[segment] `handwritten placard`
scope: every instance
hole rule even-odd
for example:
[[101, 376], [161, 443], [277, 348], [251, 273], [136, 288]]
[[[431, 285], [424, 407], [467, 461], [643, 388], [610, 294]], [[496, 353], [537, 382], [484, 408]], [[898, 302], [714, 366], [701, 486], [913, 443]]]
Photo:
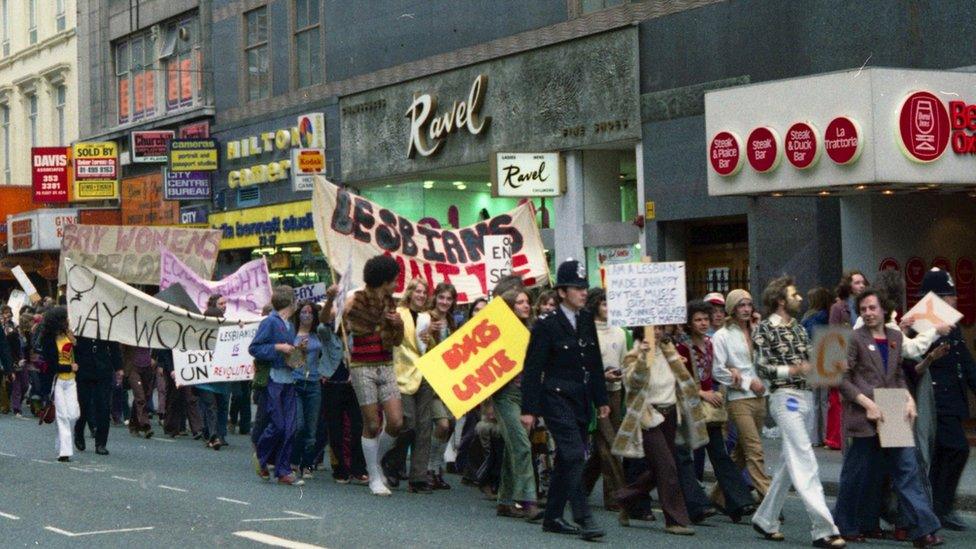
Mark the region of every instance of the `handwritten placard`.
[[807, 375], [808, 385], [816, 387], [835, 387], [840, 384], [848, 367], [847, 356], [848, 347], [852, 334], [851, 328], [840, 326], [818, 328], [814, 335], [811, 353], [811, 368]]
[[606, 266], [608, 321], [610, 325], [622, 327], [682, 324], [687, 321], [685, 267], [684, 262], [660, 262], [656, 263], [631, 263]]
[[914, 306], [905, 314], [905, 320], [914, 320], [912, 327], [915, 331], [920, 333], [936, 327], [937, 322], [951, 326], [956, 324], [963, 317], [962, 313], [952, 307], [933, 292], [929, 292]]

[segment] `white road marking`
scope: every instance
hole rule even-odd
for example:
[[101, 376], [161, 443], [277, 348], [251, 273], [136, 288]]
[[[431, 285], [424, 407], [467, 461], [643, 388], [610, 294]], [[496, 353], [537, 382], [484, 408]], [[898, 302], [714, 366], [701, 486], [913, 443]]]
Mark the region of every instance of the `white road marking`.
[[284, 513], [292, 515], [306, 518], [315, 519], [322, 518], [320, 517], [299, 512], [291, 511], [287, 511], [287, 509]]
[[4, 452], [0, 452], [0, 456], [11, 457], [16, 457], [16, 455]]
[[20, 517], [10, 514], [2, 512], [0, 512], [0, 517], [3, 517], [12, 520], [20, 520]]
[[233, 533], [233, 535], [268, 545], [278, 547], [282, 547], [290, 549], [326, 549], [325, 547], [291, 540], [255, 531], [239, 531]]
[[105, 530], [86, 532], [73, 532], [50, 526], [44, 526], [46, 527], [43, 529], [56, 533], [70, 537], [75, 537], [96, 535], [142, 531], [154, 530], [154, 527], [142, 527]]
[[32, 459], [31, 461], [39, 463], [56, 465], [58, 463], [49, 461], [38, 459]]
[[80, 472], [89, 473], [94, 472], [94, 470], [82, 468], [81, 467], [69, 466], [69, 469], [75, 470]]
[[176, 441], [172, 439], [170, 439], [159, 437], [154, 437], [148, 440], [151, 440], [168, 443], [175, 443]]
[[314, 520], [320, 519], [320, 517], [275, 517], [273, 518], [251, 519], [244, 519], [240, 522], [266, 522], [289, 521]]
[[129, 482], [139, 482], [138, 479], [126, 478], [128, 477], [114, 476], [113, 474], [112, 478], [115, 479], [124, 481]]
[[249, 504], [251, 503], [242, 501], [229, 498], [222, 497], [218, 497], [215, 499], [222, 501], [230, 503], [238, 504], [243, 505], [251, 505]]
[[158, 485], [159, 488], [178, 492], [184, 493], [188, 492], [188, 490], [180, 488], [164, 485]]

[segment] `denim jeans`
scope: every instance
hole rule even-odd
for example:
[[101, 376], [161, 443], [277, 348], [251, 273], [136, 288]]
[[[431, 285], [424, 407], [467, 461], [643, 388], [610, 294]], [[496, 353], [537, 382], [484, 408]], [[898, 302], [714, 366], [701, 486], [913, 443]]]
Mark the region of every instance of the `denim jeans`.
[[204, 429], [203, 428], [204, 435], [208, 440], [217, 437], [224, 441], [227, 434], [228, 412], [228, 395], [205, 390], [197, 390], [198, 404], [203, 421]]
[[314, 467], [316, 436], [321, 405], [321, 386], [317, 379], [307, 381], [301, 380], [294, 383], [297, 406], [297, 424], [291, 459], [292, 464], [304, 467]]

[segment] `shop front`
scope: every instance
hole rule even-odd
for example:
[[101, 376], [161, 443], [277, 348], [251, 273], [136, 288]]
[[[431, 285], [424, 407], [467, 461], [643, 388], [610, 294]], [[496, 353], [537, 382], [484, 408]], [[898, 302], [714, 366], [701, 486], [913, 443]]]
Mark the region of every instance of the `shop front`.
[[639, 229], [633, 222], [637, 214], [637, 154], [641, 136], [637, 28], [628, 28], [561, 43], [343, 97], [339, 99], [342, 171], [338, 182], [407, 219], [437, 227], [461, 228], [510, 210], [527, 198], [535, 205], [545, 247], [552, 265], [568, 257], [586, 258], [591, 275], [596, 275], [601, 258], [638, 254]]
[[45, 295], [53, 295], [58, 272], [58, 258], [64, 226], [78, 222], [78, 210], [74, 208], [52, 208], [34, 210], [7, 217], [7, 233], [6, 237], [7, 255], [0, 260], [0, 271], [11, 277], [10, 270], [19, 265], [25, 272], [37, 288]]

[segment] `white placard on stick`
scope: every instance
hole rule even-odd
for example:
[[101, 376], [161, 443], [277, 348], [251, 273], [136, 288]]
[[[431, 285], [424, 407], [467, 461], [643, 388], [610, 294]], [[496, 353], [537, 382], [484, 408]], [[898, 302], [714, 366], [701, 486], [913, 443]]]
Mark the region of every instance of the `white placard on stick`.
[[253, 359], [249, 353], [248, 348], [257, 331], [258, 323], [241, 325], [223, 326], [219, 328], [215, 350], [173, 351], [174, 367], [176, 374], [177, 386], [249, 380], [253, 379], [254, 373]]
[[39, 301], [40, 297], [35, 287], [24, 270], [19, 264], [11, 269], [13, 275], [28, 297], [33, 301]]
[[20, 312], [23, 307], [27, 304], [28, 298], [25, 292], [21, 290], [14, 289], [12, 290], [8, 299], [7, 305], [11, 308], [13, 321], [15, 324], [19, 322]]
[[848, 367], [847, 356], [848, 345], [852, 335], [852, 329], [843, 326], [820, 327], [815, 331], [811, 353], [811, 367], [807, 376], [808, 384], [815, 387], [836, 387], [840, 384]]
[[940, 322], [950, 326], [954, 325], [963, 317], [962, 313], [952, 307], [933, 292], [929, 292], [913, 307], [905, 315], [905, 320], [914, 319], [913, 329], [917, 332], [921, 333], [933, 328]]
[[881, 410], [883, 421], [879, 422], [877, 428], [881, 447], [885, 448], [896, 447], [915, 447], [912, 423], [906, 417], [906, 405], [910, 396], [906, 389], [892, 388], [879, 388], [874, 390], [874, 401]]
[[513, 271], [512, 246], [512, 238], [508, 235], [487, 235], [483, 237], [484, 246], [487, 288], [490, 293], [501, 278], [510, 275]]
[[320, 303], [326, 301], [326, 285], [323, 283], [316, 283], [299, 286], [295, 288], [295, 302], [310, 301], [316, 303]]
[[660, 262], [656, 263], [632, 263], [606, 266], [608, 321], [610, 325], [623, 327], [683, 324], [687, 321], [685, 266], [685, 262]]

